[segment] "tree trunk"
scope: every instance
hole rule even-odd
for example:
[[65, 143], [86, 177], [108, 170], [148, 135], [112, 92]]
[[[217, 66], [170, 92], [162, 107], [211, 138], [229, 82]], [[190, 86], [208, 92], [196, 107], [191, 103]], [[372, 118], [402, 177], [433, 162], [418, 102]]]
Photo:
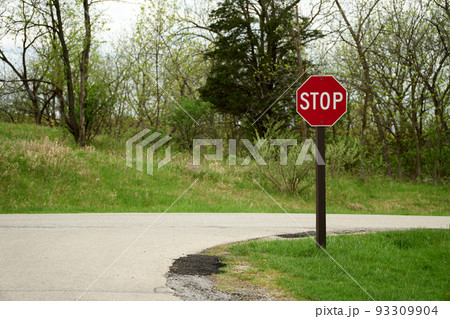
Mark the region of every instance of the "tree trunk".
[[[415, 158], [415, 171], [416, 169], [415, 180], [417, 181], [421, 179], [421, 174], [420, 151], [420, 143], [418, 137], [417, 132], [415, 132], [414, 137], [416, 151]], [[414, 131], [416, 131], [415, 128]]]
[[155, 126], [155, 130], [158, 131], [159, 120], [160, 106], [160, 100], [161, 98], [159, 84], [159, 41], [156, 46], [155, 59], [156, 83], [156, 100], [157, 98], [156, 105], [156, 113]]
[[32, 100], [33, 110], [33, 116], [35, 120], [35, 124], [40, 125], [42, 124], [42, 115], [40, 111], [39, 104], [37, 99], [34, 95], [31, 99]]
[[[305, 71], [303, 65], [302, 57], [301, 52], [301, 33], [299, 20], [298, 5], [295, 6], [296, 10], [296, 14], [297, 36], [297, 54], [299, 66], [300, 82], [301, 85], [304, 81], [304, 75]], [[307, 129], [305, 120], [302, 117], [300, 120], [301, 131], [302, 133], [302, 141], [305, 142], [307, 138]]]
[[59, 0], [52, 0], [55, 8], [56, 14], [56, 25], [57, 33], [61, 46], [62, 52], [62, 56], [64, 67], [64, 74], [66, 79], [67, 93], [67, 99], [69, 111], [69, 120], [68, 118], [69, 126], [69, 130], [72, 134], [74, 138], [77, 143], [79, 142], [79, 126], [76, 118], [75, 111], [75, 96], [74, 92], [72, 72], [70, 59], [68, 47], [65, 38], [61, 12], [60, 4]]
[[420, 103], [419, 107], [416, 97], [416, 84], [414, 83], [411, 88], [412, 107], [412, 111], [411, 118], [413, 129], [412, 129], [415, 147], [415, 173], [414, 180], [419, 182], [421, 178], [420, 149], [420, 138], [419, 138], [421, 126], [419, 123], [420, 119], [418, 120], [417, 112], [421, 110], [421, 106], [423, 103], [423, 98], [419, 99]]
[[363, 181], [365, 180], [365, 152], [366, 138], [367, 118], [367, 98], [365, 98], [361, 112], [362, 112], [361, 117], [362, 117], [361, 130], [361, 139], [360, 143], [361, 143], [360, 164], [360, 180]]
[[[402, 160], [400, 146], [401, 145], [399, 145], [397, 150], [398, 164], [398, 175], [400, 180], [403, 180], [402, 164]], [[402, 142], [400, 141], [398, 141], [399, 144]]]
[[80, 129], [79, 140], [78, 142], [80, 146], [85, 146], [86, 138], [86, 125], [87, 127], [85, 112], [86, 107], [87, 85], [89, 65], [89, 58], [91, 43], [91, 26], [89, 10], [89, 5], [88, 0], [83, 0], [84, 17], [85, 35], [83, 41], [83, 49], [81, 57], [80, 68], [80, 95], [79, 99], [80, 117]]
[[386, 175], [390, 177], [392, 177], [392, 172], [390, 155], [385, 132], [382, 125], [380, 116], [378, 112], [378, 110], [374, 103], [372, 101], [372, 109], [374, 113], [374, 116], [378, 133], [382, 144], [382, 153], [383, 159], [386, 164]]
[[[433, 183], [436, 185], [439, 179], [439, 156], [441, 144], [441, 126], [437, 123], [438, 128], [437, 129], [437, 138], [435, 148], [434, 160], [433, 175]], [[436, 122], [440, 122], [439, 121], [439, 119], [436, 119]]]

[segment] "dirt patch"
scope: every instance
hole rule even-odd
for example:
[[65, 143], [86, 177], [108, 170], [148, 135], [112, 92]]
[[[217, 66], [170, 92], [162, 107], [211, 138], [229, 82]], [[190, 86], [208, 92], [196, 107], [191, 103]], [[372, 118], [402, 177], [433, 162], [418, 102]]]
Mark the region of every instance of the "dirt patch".
[[176, 296], [184, 300], [193, 301], [232, 301], [255, 300], [276, 300], [267, 293], [264, 289], [245, 281], [234, 281], [233, 286], [235, 291], [222, 290], [217, 287], [220, 283], [220, 279], [213, 275], [225, 272], [221, 268], [227, 265], [220, 261], [220, 258], [217, 256], [193, 254], [175, 260], [168, 274], [167, 282], [167, 286], [174, 290]]
[[173, 273], [168, 275], [167, 286], [173, 290], [176, 296], [188, 301], [222, 301], [241, 300], [239, 295], [221, 291], [215, 288], [214, 281], [210, 280], [211, 276], [178, 275]]
[[186, 275], [201, 276], [206, 276], [214, 274], [223, 273], [224, 271], [219, 269], [227, 265], [220, 261], [219, 257], [215, 256], [202, 255], [198, 254], [192, 254], [176, 259], [170, 269], [170, 274]]
[[[304, 231], [306, 232], [280, 234], [266, 238], [262, 238], [261, 240], [276, 240], [281, 238], [286, 239], [293, 239], [310, 237], [315, 238], [316, 232], [314, 231]], [[327, 232], [327, 236], [341, 235], [348, 234], [360, 234], [364, 233], [373, 232], [386, 231], [386, 229], [385, 229], [379, 228], [381, 229], [374, 229], [370, 230], [364, 229], [360, 229], [342, 230], [338, 231], [328, 230]]]

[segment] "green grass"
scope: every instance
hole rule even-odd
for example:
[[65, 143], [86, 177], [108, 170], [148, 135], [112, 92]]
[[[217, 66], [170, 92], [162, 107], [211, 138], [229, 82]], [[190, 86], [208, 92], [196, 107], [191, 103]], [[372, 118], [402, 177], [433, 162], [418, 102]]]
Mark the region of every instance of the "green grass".
[[[198, 182], [171, 208], [169, 212], [259, 212], [282, 213], [281, 209], [252, 181], [254, 177], [289, 213], [313, 213], [315, 208], [315, 195], [313, 185], [299, 196], [280, 192], [248, 166], [228, 166], [226, 161], [220, 163], [208, 162], [197, 172], [186, 165], [192, 161], [192, 154], [173, 152], [172, 161], [152, 176], [125, 166], [125, 140], [137, 132], [128, 132], [121, 138], [98, 136], [88, 148], [80, 149], [64, 129], [22, 124], [12, 124], [0, 123], [0, 213], [102, 212], [164, 212], [180, 194], [199, 177]], [[384, 178], [372, 178], [363, 183], [349, 176], [342, 176], [338, 178], [327, 178], [327, 212], [332, 213], [450, 215], [449, 185], [431, 185], [392, 181]]]
[[[448, 275], [450, 271], [450, 255], [449, 250], [450, 230], [412, 230], [404, 231], [334, 236], [328, 237], [327, 251], [376, 300], [450, 300], [450, 281]], [[269, 286], [273, 285], [297, 300], [370, 300], [369, 296], [323, 251], [317, 249], [313, 240], [308, 238], [293, 240], [254, 241], [228, 246], [225, 260], [228, 264], [228, 273], [218, 276], [227, 277], [233, 276], [238, 279]], [[248, 263], [247, 271], [231, 271], [233, 265], [240, 264], [242, 270], [242, 262]]]

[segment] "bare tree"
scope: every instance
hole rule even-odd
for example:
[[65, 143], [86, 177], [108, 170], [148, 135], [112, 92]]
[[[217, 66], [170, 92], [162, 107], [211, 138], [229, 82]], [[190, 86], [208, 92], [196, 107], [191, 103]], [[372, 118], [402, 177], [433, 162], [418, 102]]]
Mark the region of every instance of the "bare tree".
[[[361, 139], [361, 146], [364, 148], [366, 144], [366, 135], [368, 115], [368, 109], [372, 110], [382, 145], [382, 152], [386, 165], [386, 174], [391, 177], [391, 167], [389, 150], [386, 142], [385, 133], [379, 111], [377, 106], [374, 102], [374, 98], [373, 77], [369, 62], [368, 52], [378, 36], [379, 32], [369, 38], [366, 31], [370, 26], [371, 18], [380, 0], [376, 0], [362, 4], [358, 11], [357, 21], [353, 23], [349, 20], [348, 16], [338, 0], [334, 0], [337, 6], [345, 24], [351, 36], [351, 40], [347, 40], [342, 35], [342, 39], [348, 44], [355, 47], [357, 52], [359, 62], [362, 68], [362, 91], [364, 94], [364, 100], [362, 108]], [[365, 180], [365, 169], [364, 164], [365, 158], [365, 152], [361, 152], [360, 176], [361, 180]]]
[[47, 61], [41, 69], [39, 74], [31, 71], [29, 66], [37, 56], [36, 48], [42, 38], [47, 33], [46, 29], [41, 27], [40, 11], [35, 6], [31, 6], [24, 0], [20, 0], [15, 3], [6, 3], [0, 16], [4, 31], [1, 38], [14, 37], [20, 42], [20, 48], [19, 57], [15, 54], [8, 55], [5, 48], [0, 48], [0, 60], [6, 64], [18, 79], [0, 79], [0, 81], [16, 81], [20, 82], [30, 101], [30, 112], [34, 119], [36, 124], [40, 125], [45, 111], [54, 95], [47, 99], [41, 100], [43, 80], [51, 62]]

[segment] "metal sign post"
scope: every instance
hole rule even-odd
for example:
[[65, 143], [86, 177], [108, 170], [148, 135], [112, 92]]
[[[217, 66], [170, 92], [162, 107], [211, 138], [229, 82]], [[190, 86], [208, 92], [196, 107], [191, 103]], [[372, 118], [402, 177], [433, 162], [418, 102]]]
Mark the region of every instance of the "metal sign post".
[[[321, 165], [316, 160], [316, 243], [317, 247], [326, 248], [326, 180], [325, 182], [326, 175], [325, 164]], [[325, 162], [325, 127], [316, 127], [315, 132], [317, 149], [321, 156], [324, 161]]]

